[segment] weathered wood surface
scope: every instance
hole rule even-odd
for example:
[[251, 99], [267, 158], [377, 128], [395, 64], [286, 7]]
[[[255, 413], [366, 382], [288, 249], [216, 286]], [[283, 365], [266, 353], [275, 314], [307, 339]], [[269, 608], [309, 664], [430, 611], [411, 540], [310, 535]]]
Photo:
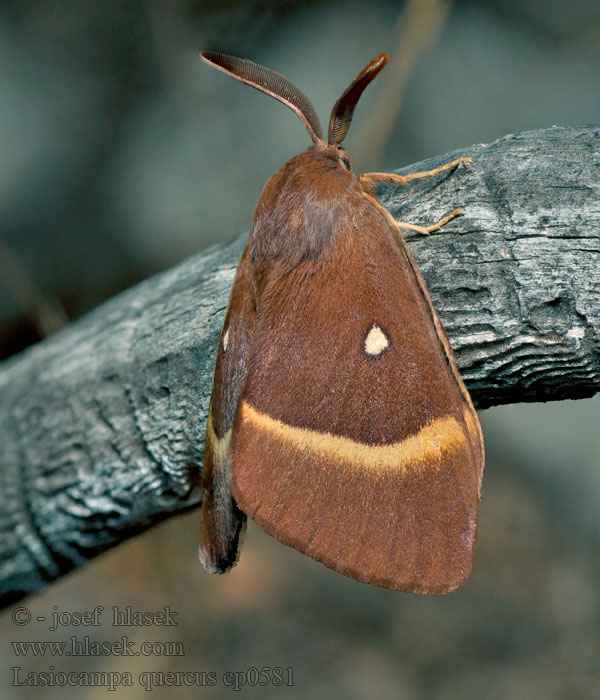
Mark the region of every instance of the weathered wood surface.
[[[0, 442], [2, 449], [0, 524], [0, 601], [7, 605], [161, 519], [199, 504], [197, 478], [202, 462], [205, 422], [215, 352], [230, 285], [247, 234], [206, 251], [112, 299], [62, 331], [0, 366]], [[474, 163], [430, 180], [415, 181], [409, 188], [382, 187], [382, 200], [397, 218], [415, 223], [429, 224], [459, 205], [465, 214], [428, 238], [407, 234], [456, 353], [457, 363], [479, 407], [502, 403], [587, 397], [600, 387], [600, 127], [554, 128], [507, 136], [491, 144], [474, 146], [405, 168], [401, 172], [426, 169], [461, 155], [473, 157]]]

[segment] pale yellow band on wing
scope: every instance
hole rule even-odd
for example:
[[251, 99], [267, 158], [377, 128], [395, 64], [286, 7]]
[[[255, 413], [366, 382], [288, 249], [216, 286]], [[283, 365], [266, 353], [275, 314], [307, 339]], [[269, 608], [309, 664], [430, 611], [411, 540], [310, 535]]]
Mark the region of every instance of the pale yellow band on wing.
[[451, 415], [431, 421], [417, 433], [398, 442], [380, 445], [367, 445], [349, 438], [308, 429], [291, 426], [256, 410], [248, 402], [243, 401], [241, 407], [241, 419], [259, 431], [285, 443], [292, 445], [295, 449], [313, 452], [335, 461], [342, 461], [366, 467], [392, 469], [405, 468], [410, 465], [430, 463], [440, 457], [441, 453], [453, 452], [466, 446], [467, 438], [461, 424]]
[[215, 431], [211, 408], [209, 411], [207, 425], [207, 441], [213, 451], [213, 461], [220, 467], [225, 464], [226, 464], [228, 451], [232, 433], [231, 427], [222, 438], [218, 438]]

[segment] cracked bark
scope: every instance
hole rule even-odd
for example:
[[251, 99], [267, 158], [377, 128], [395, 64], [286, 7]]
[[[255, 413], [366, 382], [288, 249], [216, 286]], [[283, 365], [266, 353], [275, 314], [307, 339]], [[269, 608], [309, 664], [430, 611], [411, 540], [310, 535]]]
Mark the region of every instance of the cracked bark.
[[[205, 423], [214, 358], [230, 285], [246, 238], [246, 233], [201, 253], [123, 293], [50, 338], [0, 366], [0, 436], [2, 451], [0, 526], [0, 598], [4, 605], [40, 588], [103, 551], [168, 516], [196, 506], [200, 499], [196, 481], [202, 462]], [[459, 205], [465, 214], [429, 237], [406, 234], [455, 351], [457, 363], [477, 405], [587, 397], [598, 391], [600, 380], [600, 127], [554, 128], [507, 136], [489, 145], [476, 145], [405, 168], [401, 172], [429, 169], [459, 156], [471, 156], [475, 163], [429, 180], [414, 181], [409, 187], [381, 186], [381, 200], [397, 219], [428, 225]]]

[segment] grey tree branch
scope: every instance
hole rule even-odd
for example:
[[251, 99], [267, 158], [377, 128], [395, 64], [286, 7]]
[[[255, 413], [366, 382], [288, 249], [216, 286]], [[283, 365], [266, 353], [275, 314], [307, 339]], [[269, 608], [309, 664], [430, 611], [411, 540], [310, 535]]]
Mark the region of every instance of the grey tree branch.
[[[199, 504], [197, 478], [202, 462], [205, 423], [214, 358], [230, 285], [247, 234], [202, 253], [120, 295], [0, 367], [0, 442], [2, 449], [0, 520], [0, 594], [3, 605], [14, 601], [163, 518]], [[408, 167], [401, 172], [428, 169], [461, 155], [473, 157], [473, 164], [403, 187], [384, 187], [380, 196], [397, 219], [428, 224], [460, 205], [465, 213], [431, 236], [407, 235], [454, 348], [458, 365], [479, 407], [500, 403], [588, 397], [600, 387], [600, 127], [548, 129], [508, 136], [492, 144], [475, 146]]]

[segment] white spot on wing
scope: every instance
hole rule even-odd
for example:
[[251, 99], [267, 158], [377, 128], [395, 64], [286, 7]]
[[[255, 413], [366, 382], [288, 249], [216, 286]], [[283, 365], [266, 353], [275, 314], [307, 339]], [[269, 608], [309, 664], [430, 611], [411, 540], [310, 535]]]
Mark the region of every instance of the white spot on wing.
[[387, 337], [380, 327], [376, 324], [373, 324], [370, 329], [364, 341], [364, 349], [367, 354], [373, 357], [377, 357], [383, 353], [389, 345], [389, 341]]
[[222, 343], [223, 352], [226, 353], [227, 351], [229, 339], [229, 329], [228, 327], [223, 336]]

